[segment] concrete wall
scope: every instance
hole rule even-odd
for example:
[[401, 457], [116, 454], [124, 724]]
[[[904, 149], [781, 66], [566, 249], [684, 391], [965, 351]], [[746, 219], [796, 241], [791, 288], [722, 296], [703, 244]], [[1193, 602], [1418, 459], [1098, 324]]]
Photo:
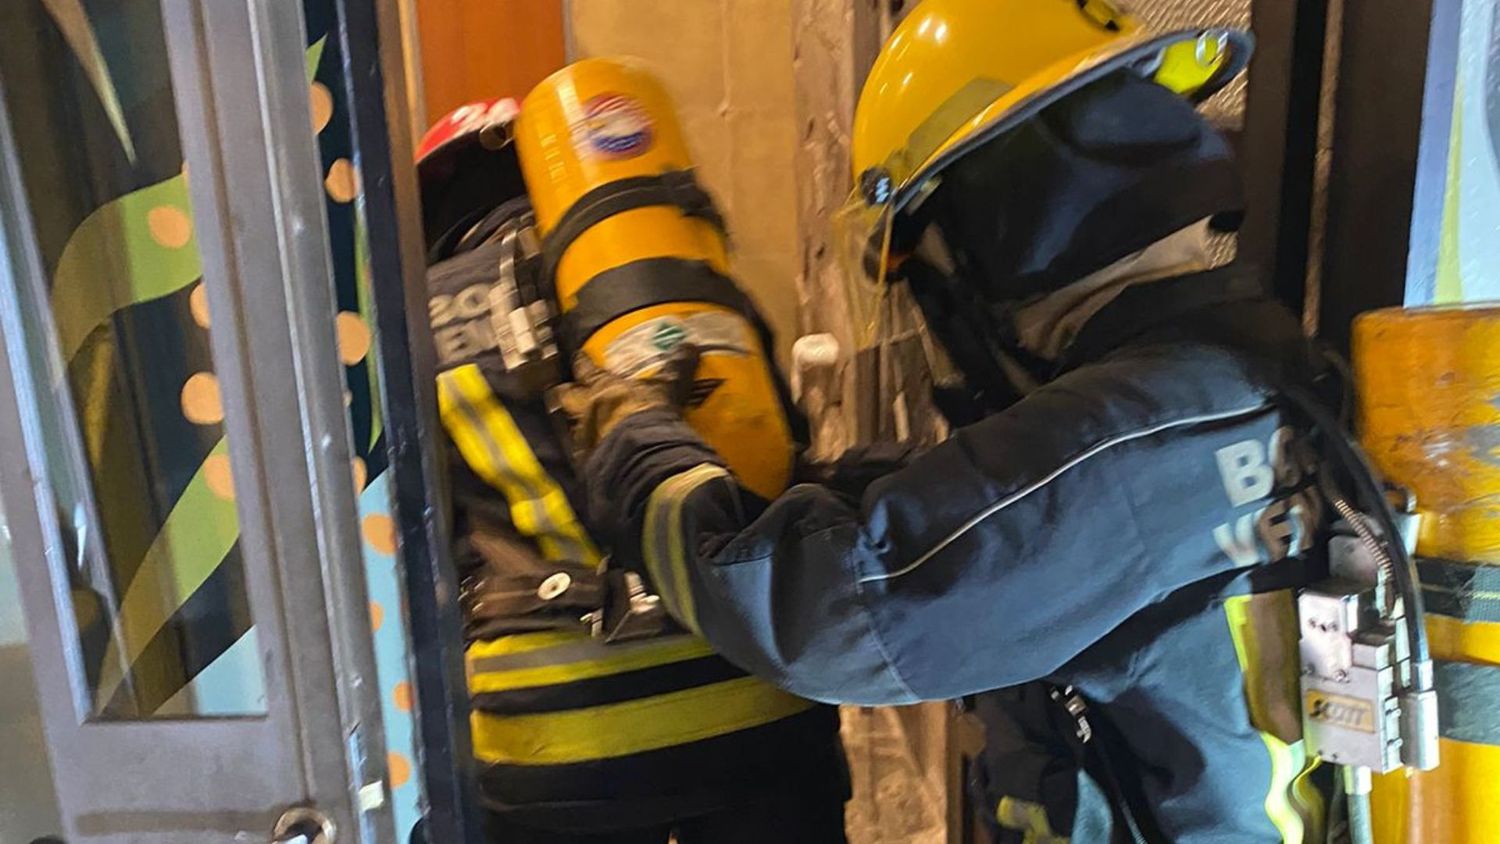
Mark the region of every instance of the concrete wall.
[[569, 0], [569, 57], [631, 54], [654, 66], [673, 95], [703, 178], [728, 217], [734, 235], [736, 279], [751, 293], [777, 332], [779, 358], [785, 364], [798, 331], [796, 281], [799, 271], [796, 159], [798, 141], [793, 74], [792, 0]]

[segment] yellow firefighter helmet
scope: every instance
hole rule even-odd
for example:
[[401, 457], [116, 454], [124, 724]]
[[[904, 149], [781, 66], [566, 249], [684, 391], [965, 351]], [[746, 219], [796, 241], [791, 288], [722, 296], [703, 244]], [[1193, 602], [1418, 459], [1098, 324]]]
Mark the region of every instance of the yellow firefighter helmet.
[[[1152, 34], [1112, 0], [922, 0], [887, 40], [867, 79], [856, 110], [852, 139], [854, 191], [834, 222], [850, 281], [882, 282], [887, 268], [891, 224], [895, 216], [931, 191], [944, 168], [975, 149], [1010, 132], [1043, 109], [1100, 78], [1129, 68], [1196, 102], [1207, 98], [1234, 78], [1247, 65], [1254, 41], [1246, 31], [1204, 27]], [[872, 318], [873, 300], [851, 302], [857, 320]]]
[[1246, 67], [1255, 42], [1247, 32], [1214, 26], [1153, 34], [1111, 0], [923, 0], [887, 39], [865, 83], [853, 121], [853, 193], [835, 221], [850, 273], [878, 282], [885, 276], [890, 225], [895, 215], [931, 190], [944, 168], [979, 147], [1015, 129], [1042, 109], [1112, 72], [1131, 69], [1198, 103], [1218, 91]]
[[1253, 43], [1247, 33], [1207, 27], [1154, 35], [1109, 0], [923, 0], [893, 33], [874, 65], [858, 103], [852, 137], [853, 172], [872, 202], [902, 204], [943, 166], [1003, 133], [1043, 108], [1103, 76], [1128, 67], [1183, 95], [1199, 101], [1221, 88], [1245, 66]]

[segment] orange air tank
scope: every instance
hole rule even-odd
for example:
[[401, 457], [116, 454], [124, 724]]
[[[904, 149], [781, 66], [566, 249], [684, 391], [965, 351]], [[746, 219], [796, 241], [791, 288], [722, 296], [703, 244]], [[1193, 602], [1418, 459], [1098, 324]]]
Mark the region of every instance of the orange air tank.
[[574, 344], [603, 368], [626, 376], [649, 376], [680, 343], [694, 343], [702, 356], [686, 421], [725, 459], [743, 485], [765, 498], [776, 497], [789, 482], [795, 440], [766, 340], [746, 299], [729, 280], [728, 236], [710, 201], [692, 176], [692, 162], [673, 105], [660, 82], [634, 60], [594, 58], [572, 64], [540, 83], [525, 99], [515, 130], [517, 150], [544, 244], [545, 263], [555, 287], [567, 337], [570, 316], [578, 328]]

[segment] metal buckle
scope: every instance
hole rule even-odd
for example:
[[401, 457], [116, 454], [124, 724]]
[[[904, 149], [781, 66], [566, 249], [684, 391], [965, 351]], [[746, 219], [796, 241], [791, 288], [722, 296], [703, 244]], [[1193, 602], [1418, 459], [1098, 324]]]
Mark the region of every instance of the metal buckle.
[[1059, 688], [1054, 687], [1049, 690], [1049, 695], [1053, 701], [1058, 702], [1073, 720], [1075, 725], [1075, 737], [1085, 744], [1089, 743], [1093, 737], [1092, 727], [1087, 717], [1088, 707], [1086, 702], [1071, 685]]

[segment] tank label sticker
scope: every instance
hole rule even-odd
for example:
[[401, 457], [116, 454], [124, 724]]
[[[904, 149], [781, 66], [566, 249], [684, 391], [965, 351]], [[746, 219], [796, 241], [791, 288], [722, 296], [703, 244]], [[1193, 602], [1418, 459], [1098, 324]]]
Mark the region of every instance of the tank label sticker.
[[668, 316], [649, 320], [624, 332], [605, 348], [605, 367], [616, 374], [635, 376], [659, 364], [676, 348], [686, 342], [694, 344], [704, 356], [721, 355], [750, 356], [755, 348], [753, 336], [742, 317], [726, 311], [713, 310], [685, 316]]
[[583, 118], [571, 128], [579, 156], [619, 160], [634, 158], [646, 152], [652, 146], [654, 135], [651, 116], [635, 98], [626, 95], [609, 93], [593, 97], [584, 104]]

